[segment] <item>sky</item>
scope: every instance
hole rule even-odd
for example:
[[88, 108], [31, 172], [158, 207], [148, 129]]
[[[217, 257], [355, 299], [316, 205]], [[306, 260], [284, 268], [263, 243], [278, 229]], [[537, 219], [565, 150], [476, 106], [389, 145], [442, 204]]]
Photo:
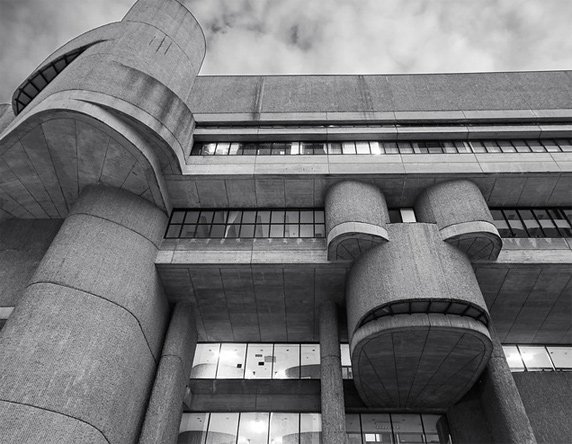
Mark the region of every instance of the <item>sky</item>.
[[[207, 55], [200, 74], [381, 74], [572, 69], [572, 1], [568, 0], [185, 0], [202, 26], [207, 38]], [[97, 26], [121, 19], [135, 0], [0, 0], [0, 103], [9, 102], [14, 89], [54, 50], [75, 36]]]

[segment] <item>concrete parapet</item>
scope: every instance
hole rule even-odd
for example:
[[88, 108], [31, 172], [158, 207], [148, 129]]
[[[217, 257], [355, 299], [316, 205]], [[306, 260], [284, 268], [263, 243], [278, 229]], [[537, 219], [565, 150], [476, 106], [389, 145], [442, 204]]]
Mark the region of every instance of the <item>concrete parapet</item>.
[[328, 260], [354, 260], [373, 247], [388, 240], [387, 230], [385, 226], [389, 221], [389, 215], [384, 196], [378, 188], [372, 185], [351, 181], [345, 181], [332, 186], [328, 191], [325, 199], [326, 225], [328, 248]]
[[141, 198], [120, 190], [104, 187], [90, 187], [82, 194], [55, 238], [10, 318], [0, 333], [0, 398], [5, 402], [0, 409], [0, 433], [7, 442], [18, 442], [19, 428], [29, 429], [32, 436], [52, 436], [54, 420], [46, 415], [34, 416], [26, 425], [20, 420], [19, 427], [12, 427], [7, 421], [13, 404], [36, 411], [48, 411], [60, 419], [56, 421], [64, 430], [58, 430], [54, 436], [65, 437], [65, 442], [84, 442], [89, 433], [100, 437], [92, 442], [134, 442], [138, 436], [162, 344], [168, 309], [153, 262], [167, 221], [164, 213]]
[[415, 204], [416, 218], [421, 222], [438, 224], [443, 240], [455, 246], [468, 255], [473, 260], [485, 259], [492, 260], [496, 259], [502, 247], [502, 239], [493, 223], [493, 219], [484, 197], [478, 187], [473, 183], [467, 180], [440, 183], [424, 190], [418, 198]]

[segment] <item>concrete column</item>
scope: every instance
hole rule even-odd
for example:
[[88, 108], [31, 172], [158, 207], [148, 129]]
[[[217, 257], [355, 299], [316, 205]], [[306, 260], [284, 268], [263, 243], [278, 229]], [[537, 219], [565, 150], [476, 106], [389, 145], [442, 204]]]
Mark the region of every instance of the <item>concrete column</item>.
[[481, 403], [490, 427], [492, 437], [495, 443], [510, 444], [536, 444], [536, 440], [524, 406], [499, 341], [491, 327], [491, 334], [493, 341], [493, 349], [492, 356], [482, 376], [481, 385]]
[[332, 301], [325, 301], [320, 307], [320, 337], [321, 377], [321, 404], [322, 426], [322, 442], [330, 444], [347, 444], [347, 440], [345, 420], [345, 410], [339, 338], [338, 333], [338, 321], [336, 304]]
[[3, 442], [77, 443], [134, 443], [139, 435], [158, 362], [168, 315], [168, 307], [154, 264], [167, 221], [166, 215], [147, 201], [128, 192], [101, 186], [92, 186], [84, 189], [43, 258], [12, 315], [0, 333], [0, 435]]
[[183, 404], [190, 375], [197, 339], [196, 329], [193, 315], [190, 304], [178, 303], [174, 309], [164, 346], [148, 409], [146, 415], [139, 443], [144, 444], [161, 444], [176, 443], [182, 414]]

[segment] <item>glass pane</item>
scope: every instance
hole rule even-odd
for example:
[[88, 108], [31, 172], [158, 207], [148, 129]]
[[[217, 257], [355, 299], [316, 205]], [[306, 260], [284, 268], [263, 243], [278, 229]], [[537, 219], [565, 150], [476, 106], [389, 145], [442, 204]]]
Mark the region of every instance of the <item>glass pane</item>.
[[358, 414], [346, 414], [346, 430], [348, 438], [348, 444], [362, 444], [361, 433], [360, 419]]
[[300, 414], [300, 444], [321, 444], [321, 415], [314, 413], [307, 414]]
[[229, 150], [230, 146], [230, 143], [217, 143], [216, 152], [215, 150], [215, 155], [228, 155]]
[[528, 237], [523, 225], [518, 215], [516, 210], [506, 209], [508, 210], [503, 210], [510, 227], [512, 231], [514, 237], [524, 238]]
[[374, 443], [393, 443], [391, 424], [389, 414], [362, 414], [361, 417], [362, 425], [363, 441], [365, 444]]
[[320, 350], [318, 344], [301, 344], [301, 379], [320, 379]]
[[254, 236], [254, 230], [255, 226], [253, 225], [242, 225], [241, 228], [240, 237], [243, 238], [253, 238]]
[[242, 413], [240, 417], [239, 433], [238, 444], [267, 444], [268, 440], [269, 413]]
[[198, 223], [199, 219], [200, 212], [198, 211], [187, 211], [186, 214], [185, 219], [185, 223], [188, 224], [193, 224]]
[[503, 346], [503, 350], [508, 364], [510, 369], [513, 370], [524, 371], [524, 365], [522, 359], [518, 350], [516, 346]]
[[572, 369], [572, 347], [567, 347], [549, 346], [547, 348], [554, 365], [558, 369]]
[[525, 210], [518, 210], [521, 218], [530, 237], [543, 237], [544, 235], [542, 231], [531, 210]]
[[324, 223], [324, 214], [325, 214], [323, 210], [317, 210], [314, 212], [315, 222], [316, 223]]
[[269, 232], [270, 228], [269, 225], [257, 225], [255, 229], [255, 237], [258, 238], [268, 238], [269, 236]]
[[203, 344], [199, 343], [196, 347], [191, 374], [190, 378], [205, 379], [215, 379], [216, 370], [220, 347], [220, 344]]
[[284, 237], [284, 225], [271, 225], [270, 228], [270, 237], [275, 238], [280, 238]]
[[474, 153], [482, 153], [486, 152], [486, 149], [483, 143], [478, 141], [471, 141], [469, 143]]
[[545, 237], [552, 238], [561, 236], [554, 223], [546, 210], [538, 209], [534, 209], [534, 214], [539, 222]]
[[315, 237], [317, 238], [321, 238], [325, 237], [325, 225], [321, 224], [315, 226]]
[[341, 360], [341, 365], [344, 366], [351, 366], [351, 360], [350, 355], [349, 344], [345, 343], [340, 344]]
[[342, 145], [342, 150], [343, 154], [356, 154], [356, 151], [354, 142], [343, 142]]
[[515, 147], [517, 152], [530, 152], [531, 150], [529, 146], [527, 145], [525, 141], [521, 140], [513, 140], [512, 142]]
[[236, 155], [238, 154], [241, 147], [241, 144], [239, 143], [231, 143], [229, 153], [229, 155]]
[[558, 145], [554, 140], [543, 140], [542, 143], [547, 151], [550, 152], [559, 152], [560, 150], [559, 146]]
[[421, 416], [417, 414], [393, 414], [391, 415], [396, 441], [401, 444], [410, 443], [424, 443], [423, 433], [423, 429], [421, 421]]
[[216, 211], [214, 212], [213, 223], [216, 224], [226, 224], [227, 221], [228, 211]]
[[185, 216], [185, 211], [173, 211], [170, 223], [175, 224], [182, 224]]
[[205, 155], [214, 155], [216, 147], [216, 143], [207, 143], [209, 144], [204, 144], [202, 148], [202, 154]]
[[522, 358], [527, 369], [527, 370], [531, 371], [545, 369], [553, 369], [551, 361], [546, 350], [543, 346], [519, 346]]
[[258, 149], [257, 151], [258, 155], [270, 155], [271, 153], [271, 144], [269, 143], [259, 143], [258, 145]]
[[558, 143], [558, 144], [561, 150], [565, 152], [572, 152], [572, 141], [567, 139], [559, 139], [555, 141]]
[[256, 211], [243, 211], [242, 219], [242, 223], [247, 224], [254, 224], [256, 220]]
[[300, 211], [300, 222], [303, 223], [308, 224], [312, 224], [313, 222], [313, 211]]
[[274, 357], [275, 359], [273, 371], [273, 379], [299, 379], [300, 361], [299, 363], [300, 355], [300, 346], [297, 344], [274, 344]]
[[285, 228], [285, 232], [284, 237], [296, 237], [294, 238], [300, 237], [299, 234], [299, 225], [295, 224], [297, 225], [286, 225]]
[[270, 444], [299, 444], [299, 414], [295, 413], [271, 413], [270, 420]]
[[178, 443], [191, 443], [202, 444], [205, 442], [208, 423], [209, 421], [209, 413], [183, 413], [181, 420]]
[[340, 143], [329, 143], [328, 146], [329, 146], [328, 151], [329, 154], [333, 154], [337, 155], [338, 154], [342, 154], [342, 144]]
[[214, 238], [224, 238], [226, 233], [226, 226], [224, 225], [214, 225], [211, 227], [211, 231], [209, 237]]
[[237, 413], [211, 413], [207, 437], [206, 444], [235, 444], [237, 438], [237, 434], [239, 414]]
[[272, 363], [274, 358], [272, 354], [272, 344], [248, 344], [247, 352], [246, 369], [245, 379], [271, 379]]
[[257, 212], [257, 224], [266, 224], [270, 223], [270, 211], [264, 210], [262, 210]]
[[373, 141], [375, 142], [370, 142], [370, 146], [371, 154], [375, 155], [379, 155], [383, 153], [382, 148], [380, 143]]
[[219, 362], [217, 374], [217, 378], [224, 379], [242, 379], [244, 376], [244, 366], [246, 351], [246, 344], [222, 344], [220, 349], [219, 358]]
[[292, 223], [296, 223], [296, 225], [299, 221], [299, 212], [297, 211], [286, 211], [286, 222], [292, 224]]
[[285, 212], [281, 210], [279, 211], [272, 211], [271, 219], [271, 223], [276, 224], [283, 224], [284, 222], [284, 216]]
[[440, 415], [422, 415], [422, 419], [425, 432], [426, 442], [429, 443], [434, 443], [438, 444], [440, 442], [437, 430], [437, 423], [441, 417]]
[[[397, 142], [399, 153], [404, 154], [412, 154], [413, 152], [413, 148], [410, 142]], [[387, 145], [383, 144], [386, 146], [386, 153], [390, 153], [387, 149]]]
[[305, 238], [313, 238], [314, 236], [314, 225], [312, 224], [304, 224], [300, 225], [300, 237]]
[[498, 141], [498, 144], [501, 148], [502, 152], [506, 153], [507, 152], [515, 152], [516, 150], [515, 148], [510, 141]]
[[170, 225], [165, 236], [167, 238], [178, 238], [180, 235], [182, 225]]
[[527, 143], [531, 149], [532, 152], [545, 152], [545, 149], [543, 145], [538, 141], [530, 140], [527, 141]]
[[369, 143], [367, 142], [363, 142], [359, 141], [355, 143], [356, 145], [356, 150], [357, 154], [370, 154], [369, 145]]
[[200, 237], [204, 237], [208, 237], [209, 227], [204, 225], [199, 226], [195, 225], [184, 225], [180, 233], [180, 238], [190, 238], [199, 237], [197, 234], [197, 229], [201, 230], [200, 231]]

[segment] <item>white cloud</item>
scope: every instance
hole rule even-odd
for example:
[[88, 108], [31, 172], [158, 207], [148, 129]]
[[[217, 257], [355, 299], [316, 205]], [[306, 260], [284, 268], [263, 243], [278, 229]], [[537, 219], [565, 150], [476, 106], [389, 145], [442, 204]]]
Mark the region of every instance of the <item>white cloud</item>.
[[[366, 73], [457, 72], [564, 69], [572, 69], [572, 41], [569, 37], [569, 24], [572, 17], [572, 3], [567, 0], [376, 0], [185, 0], [205, 30], [208, 43], [207, 55], [201, 74]], [[0, 0], [0, 75], [6, 88], [0, 91], [0, 100], [7, 101], [13, 89], [55, 48], [79, 33], [104, 23], [120, 19], [134, 0]]]

